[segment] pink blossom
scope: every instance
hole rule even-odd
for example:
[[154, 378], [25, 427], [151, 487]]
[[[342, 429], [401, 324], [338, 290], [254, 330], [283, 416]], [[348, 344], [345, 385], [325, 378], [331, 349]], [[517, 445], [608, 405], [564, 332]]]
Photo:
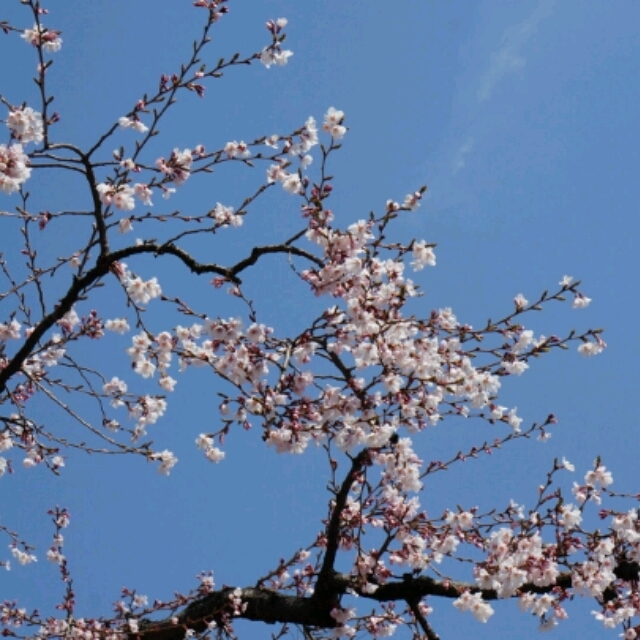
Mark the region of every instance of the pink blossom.
[[0, 144], [0, 189], [8, 194], [19, 190], [21, 185], [30, 177], [31, 173], [30, 162], [28, 157], [23, 151], [21, 144], [14, 144], [8, 147], [4, 144]]
[[224, 148], [225, 152], [229, 158], [245, 158], [250, 157], [251, 153], [247, 146], [243, 141], [240, 142], [234, 141], [227, 143]]
[[449, 512], [444, 520], [451, 526], [457, 527], [463, 530], [467, 530], [473, 526], [473, 513], [463, 511], [458, 513]]
[[422, 241], [414, 243], [412, 252], [414, 259], [411, 264], [415, 271], [421, 270], [426, 266], [436, 266], [436, 259], [432, 247], [428, 246], [425, 241]]
[[225, 453], [219, 449], [215, 447], [210, 447], [205, 450], [205, 456], [211, 461], [216, 463], [224, 459]]
[[40, 113], [35, 111], [30, 107], [11, 109], [5, 125], [11, 130], [13, 137], [21, 143], [27, 143], [31, 142], [40, 143], [44, 139], [43, 122], [42, 117]]
[[196, 441], [195, 441], [198, 448], [206, 450], [212, 447], [214, 442], [212, 437], [205, 434], [200, 434]]
[[419, 208], [420, 204], [420, 199], [422, 198], [422, 194], [419, 190], [415, 192], [407, 195], [404, 200], [403, 206], [411, 211], [415, 211]]
[[151, 454], [151, 459], [160, 461], [160, 466], [158, 472], [164, 475], [168, 475], [175, 464], [177, 464], [178, 460], [173, 453], [167, 450], [155, 454]]
[[596, 342], [583, 342], [578, 348], [578, 352], [582, 355], [587, 356], [591, 356], [599, 354], [603, 351], [603, 346]]
[[136, 206], [133, 198], [134, 191], [129, 185], [123, 184], [119, 186], [99, 182], [96, 186], [101, 202], [108, 206], [112, 204], [118, 209], [127, 211], [131, 210]]
[[13, 319], [8, 323], [0, 323], [0, 340], [4, 341], [12, 339], [19, 339], [21, 326], [17, 320]]
[[146, 304], [151, 300], [161, 295], [161, 288], [156, 278], [154, 277], [147, 281], [142, 280], [139, 276], [133, 276], [130, 272], [126, 271], [121, 279], [125, 287], [127, 292], [133, 301], [140, 304]]
[[143, 133], [148, 131], [148, 127], [145, 125], [137, 118], [121, 117], [118, 121], [119, 125], [123, 128], [131, 128], [138, 132]]
[[300, 193], [302, 190], [302, 186], [300, 178], [297, 174], [286, 174], [282, 180], [282, 185], [285, 191], [292, 194]]
[[599, 465], [596, 469], [588, 472], [585, 476], [585, 484], [596, 487], [600, 486], [605, 488], [612, 484], [613, 480], [611, 472], [607, 471], [605, 466]]
[[177, 383], [175, 379], [167, 375], [162, 375], [159, 381], [159, 385], [165, 390], [169, 392], [174, 391], [174, 388]]
[[[156, 160], [156, 165], [161, 172], [167, 175], [167, 179], [173, 181], [178, 186], [182, 186], [190, 176], [193, 159], [191, 149], [180, 150], [176, 148], [169, 159], [165, 161], [162, 157]], [[167, 198], [176, 189], [170, 189], [161, 185], [164, 191], [163, 196]]]
[[123, 234], [131, 232], [133, 230], [133, 226], [131, 218], [124, 218], [119, 221], [118, 225], [118, 229], [119, 233]]
[[336, 620], [338, 623], [343, 624], [354, 617], [357, 611], [353, 608], [349, 608], [345, 609], [336, 607], [331, 610], [330, 614], [332, 618]]
[[272, 183], [282, 181], [288, 175], [281, 165], [272, 164], [267, 171], [267, 182], [271, 184]]
[[522, 418], [517, 417], [517, 408], [514, 408], [509, 411], [508, 417], [508, 421], [509, 425], [513, 428], [514, 432], [519, 433], [520, 431], [520, 426], [522, 422]]
[[236, 215], [235, 216], [233, 207], [226, 207], [217, 202], [215, 209], [209, 213], [209, 216], [213, 217], [218, 225], [223, 228], [227, 227], [230, 225], [234, 227], [242, 226], [243, 222], [242, 216]]
[[521, 360], [503, 360], [502, 365], [505, 371], [512, 375], [520, 375], [530, 367], [525, 361]]
[[493, 608], [483, 600], [481, 594], [479, 593], [472, 594], [468, 592], [464, 592], [458, 599], [453, 602], [453, 606], [457, 608], [460, 612], [469, 611], [473, 614], [475, 618], [481, 622], [486, 623], [490, 617], [494, 614]]
[[153, 376], [157, 367], [150, 361], [145, 359], [141, 359], [135, 362], [134, 370], [144, 378], [148, 378]]
[[518, 310], [522, 310], [527, 307], [528, 303], [528, 300], [520, 293], [514, 298], [514, 302]]
[[11, 547], [11, 552], [14, 557], [21, 565], [29, 564], [38, 560], [35, 555], [22, 551], [15, 547]]
[[342, 125], [345, 115], [343, 111], [338, 110], [333, 107], [330, 107], [325, 115], [323, 126], [323, 130], [331, 135], [335, 139], [341, 139], [345, 134], [347, 130], [345, 126]]
[[580, 293], [577, 293], [572, 304], [572, 308], [581, 309], [585, 308], [591, 303], [592, 299], [587, 297]]
[[582, 516], [580, 510], [569, 503], [561, 508], [559, 522], [567, 531], [576, 527], [582, 522]]
[[150, 206], [152, 205], [151, 198], [152, 194], [152, 190], [146, 184], [136, 183], [134, 186], [134, 193], [145, 205]]
[[271, 48], [264, 48], [260, 56], [260, 60], [268, 69], [274, 64], [278, 66], [283, 66], [287, 64], [288, 60], [293, 54], [291, 50], [277, 51]]
[[41, 45], [44, 50], [49, 53], [59, 51], [62, 44], [62, 40], [59, 36], [59, 32], [50, 29], [46, 29], [42, 24], [39, 26], [35, 23], [33, 29], [26, 29], [21, 36], [25, 41], [33, 46]]

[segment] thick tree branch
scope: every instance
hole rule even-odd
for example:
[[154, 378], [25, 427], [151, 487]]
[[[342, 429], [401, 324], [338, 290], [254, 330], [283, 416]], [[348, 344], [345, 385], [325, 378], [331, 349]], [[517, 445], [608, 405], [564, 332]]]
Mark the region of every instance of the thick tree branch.
[[363, 449], [352, 461], [352, 465], [337, 494], [326, 533], [327, 540], [323, 563], [319, 573], [313, 597], [317, 599], [334, 599], [329, 596], [334, 595], [333, 578], [335, 574], [334, 566], [340, 539], [340, 522], [342, 513], [346, 505], [348, 494], [358, 473], [360, 472], [369, 456], [369, 449]]
[[70, 310], [88, 288], [107, 274], [114, 263], [135, 255], [148, 254], [159, 255], [166, 254], [175, 256], [194, 273], [199, 275], [205, 273], [215, 273], [237, 284], [242, 283], [236, 274], [255, 264], [261, 255], [272, 253], [285, 253], [299, 255], [321, 264], [318, 258], [300, 249], [283, 245], [274, 245], [254, 248], [249, 256], [230, 268], [213, 263], [200, 263], [184, 250], [172, 244], [158, 244], [154, 242], [146, 242], [142, 244], [128, 247], [102, 255], [98, 259], [97, 264], [80, 277], [75, 276], [66, 294], [61, 298], [53, 311], [44, 317], [35, 327], [22, 346], [0, 372], [0, 393], [5, 390], [8, 380], [19, 371], [47, 331]]
[[[317, 597], [317, 591], [312, 597], [300, 597], [285, 595], [263, 588], [247, 588], [241, 590], [242, 610], [239, 614], [232, 614], [231, 597], [236, 589], [229, 587], [210, 593], [186, 607], [173, 623], [171, 619], [156, 621], [142, 620], [138, 635], [147, 640], [183, 640], [186, 628], [199, 632], [204, 631], [212, 620], [221, 625], [225, 619], [238, 618], [272, 624], [278, 623], [293, 624], [329, 629], [337, 626], [336, 620], [331, 616], [331, 608], [348, 589], [355, 591], [360, 597], [380, 602], [403, 601], [408, 602], [418, 623], [429, 640], [436, 640], [438, 636], [417, 608], [417, 603], [426, 596], [457, 598], [466, 591], [481, 594], [484, 600], [498, 600], [498, 593], [494, 590], [482, 590], [472, 583], [435, 579], [425, 576], [414, 577], [406, 576], [401, 580], [380, 585], [373, 593], [359, 592], [349, 575], [334, 573], [331, 561], [322, 566], [326, 574], [323, 597]], [[571, 587], [571, 576], [568, 572], [560, 575], [554, 584], [544, 587], [528, 584], [522, 586], [518, 592], [539, 593], [548, 593], [558, 586], [566, 590]], [[365, 450], [359, 462], [355, 459], [351, 470], [342, 486], [339, 496], [346, 485], [350, 488], [349, 480], [362, 467]], [[340, 514], [336, 504], [333, 514]], [[331, 525], [335, 522], [333, 515], [329, 526], [332, 533]], [[330, 557], [336, 558], [334, 551]]]
[[19, 371], [24, 363], [31, 354], [41, 339], [48, 330], [69, 311], [80, 298], [83, 292], [100, 278], [108, 273], [110, 264], [105, 261], [98, 264], [80, 278], [74, 276], [72, 284], [65, 295], [61, 298], [57, 306], [37, 324], [22, 346], [0, 372], [0, 393], [5, 390], [8, 380]]
[[[268, 624], [283, 623], [295, 624], [323, 628], [334, 628], [337, 622], [330, 616], [330, 611], [315, 599], [283, 595], [266, 589], [247, 588], [242, 590], [242, 602], [245, 610], [238, 617], [244, 619], [263, 622]], [[200, 632], [205, 630], [209, 622], [213, 621], [220, 624], [228, 614], [230, 599], [234, 591], [234, 588], [226, 588], [207, 595], [187, 607], [177, 618], [177, 624], [168, 619], [157, 622], [142, 621], [138, 635], [147, 640], [184, 640], [185, 628]]]
[[[389, 582], [381, 585], [372, 593], [361, 592], [353, 586], [351, 577], [346, 574], [336, 574], [333, 578], [334, 589], [344, 592], [348, 588], [354, 589], [361, 597], [383, 602], [403, 600], [409, 602], [415, 602], [427, 596], [435, 596], [449, 598], [459, 598], [464, 592], [481, 593], [483, 600], [495, 600], [500, 599], [496, 590], [480, 589], [476, 584], [462, 581], [444, 580], [436, 580], [428, 576], [419, 576], [415, 577], [408, 575], [399, 581]], [[530, 583], [521, 586], [518, 592], [542, 594], [551, 592], [556, 586], [566, 590], [572, 586], [571, 575], [568, 571], [559, 575], [554, 584], [547, 586], [540, 586]]]

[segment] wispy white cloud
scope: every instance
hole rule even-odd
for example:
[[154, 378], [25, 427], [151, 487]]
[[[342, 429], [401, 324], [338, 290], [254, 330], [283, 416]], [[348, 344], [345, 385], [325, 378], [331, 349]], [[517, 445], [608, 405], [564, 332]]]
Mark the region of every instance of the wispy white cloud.
[[459, 171], [465, 166], [465, 158], [468, 153], [470, 153], [473, 148], [474, 144], [474, 139], [470, 136], [463, 145], [459, 149], [454, 158], [452, 165], [452, 171], [454, 175]]
[[529, 17], [522, 22], [506, 29], [503, 36], [502, 45], [499, 50], [491, 54], [490, 66], [480, 79], [480, 87], [477, 94], [479, 103], [488, 100], [496, 84], [508, 73], [515, 72], [523, 68], [527, 60], [520, 54], [523, 47], [529, 39], [536, 31], [541, 21], [553, 14], [555, 0], [540, 0], [536, 8]]
[[[460, 83], [452, 101], [453, 111], [448, 135], [444, 136], [440, 146], [416, 172], [421, 178], [426, 174], [429, 191], [427, 195], [432, 211], [457, 213], [451, 219], [453, 225], [462, 219], [467, 227], [471, 224], [481, 226], [481, 210], [480, 195], [489, 185], [497, 189], [495, 179], [486, 175], [481, 165], [471, 166], [471, 155], [481, 158], [487, 138], [500, 131], [499, 105], [491, 104], [490, 99], [497, 84], [509, 73], [520, 72], [525, 65], [528, 52], [527, 45], [545, 19], [554, 14], [555, 0], [538, 0], [537, 6], [520, 22], [505, 28], [498, 43], [494, 41], [483, 52], [477, 51], [487, 61], [484, 73], [467, 78], [467, 82]], [[486, 38], [482, 37], [482, 44], [486, 46]]]

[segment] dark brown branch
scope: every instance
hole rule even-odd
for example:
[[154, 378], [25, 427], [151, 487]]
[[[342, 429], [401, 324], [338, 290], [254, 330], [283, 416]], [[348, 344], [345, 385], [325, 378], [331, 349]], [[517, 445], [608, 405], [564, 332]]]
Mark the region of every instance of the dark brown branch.
[[[361, 592], [355, 588], [349, 575], [345, 574], [334, 574], [333, 579], [333, 585], [336, 590], [343, 592], [348, 588], [352, 588], [362, 597], [382, 602], [403, 600], [409, 602], [415, 602], [426, 596], [435, 596], [449, 598], [459, 598], [464, 592], [481, 593], [483, 600], [495, 600], [500, 599], [496, 590], [480, 589], [476, 584], [467, 582], [448, 580], [436, 580], [427, 576], [414, 577], [409, 574], [399, 581], [385, 583], [381, 585], [372, 593]], [[518, 591], [522, 593], [533, 593], [540, 594], [549, 593], [555, 588], [569, 589], [572, 585], [571, 575], [568, 571], [559, 575], [555, 582], [548, 586], [540, 586], [530, 583], [522, 585]]]
[[52, 312], [45, 316], [35, 327], [21, 347], [0, 373], [0, 393], [5, 390], [8, 380], [19, 371], [47, 331], [70, 310], [88, 288], [107, 274], [114, 263], [134, 255], [148, 254], [160, 255], [167, 254], [175, 256], [195, 274], [215, 273], [237, 284], [242, 283], [236, 274], [256, 263], [260, 255], [268, 253], [291, 253], [303, 256], [315, 261], [319, 261], [315, 257], [299, 249], [278, 245], [253, 248], [249, 257], [230, 268], [213, 263], [200, 263], [182, 249], [172, 244], [157, 244], [153, 242], [146, 242], [140, 245], [132, 246], [100, 256], [96, 265], [79, 278], [75, 275], [71, 286]]
[[273, 253], [283, 253], [292, 254], [304, 257], [324, 267], [322, 261], [311, 254], [299, 248], [282, 245], [270, 245], [253, 248], [250, 255], [233, 266], [228, 268], [214, 263], [200, 263], [184, 250], [172, 243], [160, 244], [153, 242], [145, 242], [144, 244], [124, 249], [114, 252], [108, 256], [109, 260], [113, 259], [120, 260], [135, 254], [150, 253], [156, 255], [169, 254], [178, 258], [194, 273], [200, 275], [204, 273], [215, 273], [236, 284], [243, 283], [237, 274], [255, 264], [262, 255]]
[[[283, 623], [295, 624], [323, 628], [334, 628], [337, 622], [330, 616], [330, 611], [315, 599], [283, 595], [266, 589], [247, 588], [242, 590], [242, 603], [247, 606], [238, 618], [263, 622], [268, 624]], [[219, 623], [224, 619], [225, 611], [229, 611], [230, 597], [235, 589], [226, 588], [207, 595], [187, 607], [178, 617], [177, 625], [169, 619], [156, 622], [142, 621], [138, 635], [147, 640], [184, 640], [185, 627], [198, 632], [204, 631], [211, 620]]]
[[[278, 623], [293, 624], [329, 629], [337, 626], [336, 620], [330, 615], [332, 607], [353, 583], [348, 575], [332, 573], [332, 565], [327, 564], [330, 578], [326, 584], [324, 597], [318, 599], [317, 592], [311, 597], [300, 597], [285, 595], [263, 588], [242, 588], [242, 601], [243, 611], [238, 615], [231, 614], [231, 599], [234, 589], [230, 587], [211, 593], [192, 603], [177, 618], [177, 624], [168, 619], [157, 621], [142, 620], [137, 636], [149, 640], [183, 640], [186, 628], [202, 633], [211, 621], [221, 624], [228, 618], [238, 618], [272, 624]], [[361, 597], [382, 602], [405, 600], [409, 605], [417, 621], [429, 640], [437, 640], [438, 636], [417, 608], [417, 603], [425, 596], [459, 597], [465, 591], [480, 592], [485, 600], [495, 600], [499, 597], [494, 590], [480, 590], [476, 585], [469, 583], [438, 580], [423, 576], [414, 578], [406, 577], [401, 581], [381, 585], [374, 593], [358, 593]], [[555, 587], [569, 588], [571, 584], [570, 573], [561, 575], [553, 586], [541, 587], [531, 584], [523, 585], [519, 592], [548, 593]], [[350, 475], [359, 467], [353, 466]]]
[[369, 455], [369, 449], [363, 449], [352, 461], [351, 467], [336, 496], [334, 505], [326, 532], [327, 542], [323, 562], [318, 577], [313, 598], [319, 599], [333, 599], [335, 589], [333, 578], [335, 574], [334, 566], [340, 539], [340, 522], [342, 513], [346, 505], [348, 494], [357, 475], [362, 469]]
[[409, 607], [415, 618], [417, 623], [420, 627], [424, 633], [427, 640], [440, 640], [440, 636], [436, 633], [424, 616], [420, 611], [418, 605], [419, 601], [413, 601], [408, 603]]
[[200, 263], [184, 250], [172, 244], [164, 244], [159, 246], [152, 243], [147, 243], [154, 255], [160, 255], [165, 254], [172, 255], [178, 258], [194, 273], [198, 275], [206, 273], [216, 273], [237, 284], [241, 283], [240, 279], [236, 277], [232, 270], [214, 263]]
[[53, 311], [44, 317], [36, 326], [21, 347], [0, 373], [0, 392], [5, 391], [8, 380], [20, 370], [23, 364], [30, 355], [46, 332], [69, 311], [80, 298], [83, 292], [100, 278], [107, 274], [111, 263], [101, 262], [79, 279], [74, 275], [72, 285]]
[[[336, 573], [333, 569], [339, 532], [339, 518], [355, 475], [363, 466], [369, 450], [365, 450], [354, 459], [351, 470], [341, 486], [328, 528], [330, 540], [321, 573], [324, 593], [318, 598], [319, 578], [314, 595], [310, 597], [300, 597], [285, 595], [263, 588], [242, 588], [242, 612], [235, 617], [231, 612], [230, 598], [234, 591], [230, 586], [209, 594], [190, 604], [177, 618], [177, 624], [168, 619], [160, 621], [142, 620], [139, 635], [146, 640], [183, 640], [186, 628], [199, 632], [206, 630], [208, 622], [214, 621], [219, 624], [232, 617], [272, 624], [279, 623], [330, 629], [337, 626], [336, 620], [331, 616], [331, 610], [348, 589], [355, 591], [360, 597], [380, 602], [401, 601], [407, 602], [427, 640], [438, 640], [438, 636], [418, 609], [418, 603], [426, 596], [457, 598], [465, 592], [478, 593], [487, 601], [499, 599], [496, 590], [481, 590], [474, 583], [446, 580], [438, 580], [425, 576], [414, 577], [407, 575], [401, 580], [380, 585], [372, 594], [360, 591], [349, 575]], [[556, 588], [567, 589], [572, 587], [571, 574], [567, 572], [559, 575], [554, 584], [547, 586], [538, 586], [530, 583], [522, 586], [517, 593], [549, 593]], [[637, 568], [634, 563], [626, 563], [635, 577]]]
[[[326, 576], [323, 598], [317, 597], [318, 591], [311, 597], [298, 597], [285, 595], [263, 588], [242, 588], [242, 602], [244, 609], [238, 618], [272, 624], [276, 623], [295, 624], [328, 629], [336, 627], [336, 621], [330, 614], [333, 605], [353, 584], [349, 575], [334, 573], [333, 564], [337, 551], [339, 535], [339, 520], [355, 476], [362, 468], [369, 450], [363, 450], [353, 461], [352, 466], [339, 491], [327, 532], [329, 540], [321, 573]], [[143, 636], [146, 640], [183, 640], [186, 628], [199, 632], [204, 631], [210, 621], [222, 622], [230, 609], [230, 597], [235, 589], [227, 588], [205, 596], [187, 607], [177, 618], [177, 624], [168, 619], [156, 622], [144, 621], [140, 626], [139, 636]], [[465, 591], [480, 592], [485, 600], [494, 600], [499, 597], [494, 590], [481, 590], [471, 583], [436, 580], [424, 576], [416, 578], [409, 576], [400, 581], [382, 585], [373, 593], [359, 593], [362, 597], [382, 602], [401, 600], [416, 603], [423, 597], [432, 595], [457, 599]], [[553, 586], [523, 585], [520, 592], [547, 593], [557, 586], [568, 589], [571, 585], [570, 573], [561, 575]], [[438, 636], [417, 609], [413, 614], [429, 640], [437, 640]]]
[[256, 263], [262, 255], [274, 253], [286, 253], [291, 255], [295, 255], [303, 257], [313, 262], [321, 268], [325, 266], [324, 262], [312, 254], [296, 247], [283, 244], [278, 245], [268, 245], [254, 248], [249, 256], [230, 268], [229, 271], [233, 276]]

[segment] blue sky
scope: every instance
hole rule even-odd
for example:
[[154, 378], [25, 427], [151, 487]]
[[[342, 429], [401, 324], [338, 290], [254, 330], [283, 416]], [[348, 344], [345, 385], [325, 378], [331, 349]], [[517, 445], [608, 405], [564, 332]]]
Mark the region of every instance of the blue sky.
[[[266, 45], [265, 19], [287, 16], [288, 47], [295, 52], [286, 68], [236, 68], [207, 88], [206, 100], [185, 96], [165, 124], [153, 151], [203, 144], [214, 149], [228, 141], [289, 132], [313, 115], [318, 119], [332, 105], [345, 111], [350, 130], [332, 162], [335, 190], [331, 205], [340, 224], [351, 223], [425, 183], [430, 187], [419, 213], [405, 223], [404, 233], [437, 243], [438, 267], [415, 278], [426, 291], [414, 308], [421, 313], [450, 305], [460, 319], [479, 327], [489, 316], [507, 315], [518, 292], [531, 299], [569, 274], [582, 279], [584, 292], [595, 300], [585, 312], [558, 305], [528, 320], [536, 334], [567, 333], [570, 328], [605, 327], [608, 349], [600, 358], [585, 360], [575, 352], [549, 354], [519, 379], [505, 381], [501, 403], [517, 407], [526, 424], [555, 413], [560, 420], [549, 443], [520, 442], [487, 460], [471, 462], [433, 480], [423, 493], [422, 504], [433, 514], [453, 505], [503, 506], [511, 499], [530, 505], [554, 458], [565, 456], [575, 464], [579, 481], [598, 454], [613, 472], [617, 491], [638, 492], [637, 445], [640, 428], [635, 407], [637, 359], [636, 244], [640, 241], [638, 163], [640, 125], [637, 121], [640, 15], [635, 2], [480, 1], [434, 2], [302, 3], [291, 0], [230, 1], [231, 12], [219, 25], [206, 55], [209, 61]], [[18, 471], [0, 480], [0, 521], [38, 545], [39, 563], [0, 576], [0, 599], [18, 597], [24, 606], [47, 610], [62, 592], [54, 568], [43, 558], [50, 540], [45, 511], [56, 504], [68, 506], [73, 518], [66, 546], [81, 616], [107, 615], [123, 584], [160, 599], [193, 587], [198, 571], [214, 569], [217, 584], [248, 585], [317, 534], [326, 510], [326, 474], [321, 456], [283, 457], [264, 447], [257, 430], [230, 437], [224, 464], [210, 466], [192, 445], [199, 432], [216, 429], [216, 401], [213, 376], [192, 371], [171, 399], [170, 410], [152, 433], [157, 446], [174, 450], [181, 461], [168, 479], [137, 459], [72, 455], [59, 479], [40, 469]], [[171, 73], [187, 56], [201, 17], [188, 0], [49, 1], [45, 25], [62, 30], [63, 46], [48, 77], [62, 118], [55, 139], [87, 146], [145, 92], [155, 90], [160, 73]], [[250, 279], [265, 320], [282, 330], [300, 328], [308, 314], [308, 303], [294, 290], [286, 262], [272, 259]], [[263, 202], [247, 226], [210, 247], [216, 262], [230, 262], [251, 246], [299, 228], [297, 204], [280, 193]], [[456, 612], [448, 601], [434, 601], [433, 625], [443, 637], [530, 638], [537, 626], [511, 602], [494, 604], [497, 613], [486, 626]], [[231, 167], [187, 187], [174, 202], [184, 210], [240, 201], [265, 174]], [[10, 102], [35, 104], [35, 52], [15, 35], [0, 37], [0, 58], [12, 61], [2, 71], [0, 91]], [[80, 184], [57, 174], [33, 178], [33, 209], [88, 206]], [[425, 461], [494, 435], [474, 432], [478, 424], [443, 423], [416, 446]], [[211, 296], [212, 314], [234, 315], [233, 301], [190, 283], [185, 273], [160, 268], [149, 260], [138, 264], [147, 276], [158, 275], [167, 294]], [[568, 607], [570, 618], [554, 632], [557, 638], [607, 636], [590, 616], [591, 602]], [[115, 336], [98, 354], [103, 370], [126, 376], [128, 339]], [[61, 255], [75, 240], [72, 228], [53, 230], [40, 249], [45, 256]], [[3, 3], [0, 17], [20, 27], [32, 26], [26, 9], [15, 0]], [[239, 623], [241, 638], [261, 638], [273, 630]], [[0, 208], [10, 208], [16, 198], [3, 197]], [[155, 322], [159, 328], [174, 319], [160, 315]], [[107, 309], [111, 291], [100, 300]]]

